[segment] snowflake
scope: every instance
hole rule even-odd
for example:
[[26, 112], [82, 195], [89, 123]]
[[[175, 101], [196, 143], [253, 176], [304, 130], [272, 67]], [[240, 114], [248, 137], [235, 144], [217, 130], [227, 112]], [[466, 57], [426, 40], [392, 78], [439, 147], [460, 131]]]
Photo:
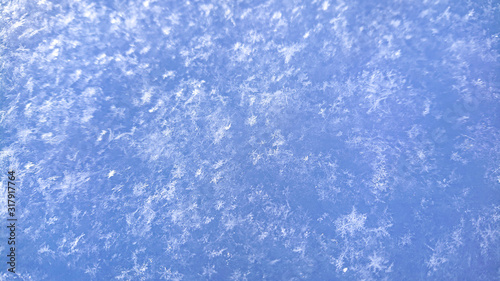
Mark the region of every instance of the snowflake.
[[201, 275], [206, 276], [208, 276], [209, 279], [211, 279], [213, 274], [216, 274], [217, 272], [214, 265], [209, 265], [205, 267], [203, 267], [203, 274]]
[[360, 214], [358, 215], [355, 208], [353, 206], [352, 212], [348, 215], [342, 216], [344, 217], [338, 218], [335, 222], [335, 224], [337, 231], [341, 233], [342, 237], [344, 237], [348, 232], [351, 237], [354, 233], [354, 232], [362, 230], [364, 228], [364, 224], [366, 220], [366, 214]]
[[170, 268], [168, 269], [162, 265], [160, 273], [160, 278], [164, 280], [179, 281], [183, 279], [183, 274], [180, 273], [176, 271], [172, 272]]
[[382, 270], [383, 270], [387, 267], [385, 265], [387, 261], [382, 257], [377, 255], [378, 254], [374, 252], [372, 256], [369, 257], [370, 262], [368, 266], [368, 268], [375, 272]]

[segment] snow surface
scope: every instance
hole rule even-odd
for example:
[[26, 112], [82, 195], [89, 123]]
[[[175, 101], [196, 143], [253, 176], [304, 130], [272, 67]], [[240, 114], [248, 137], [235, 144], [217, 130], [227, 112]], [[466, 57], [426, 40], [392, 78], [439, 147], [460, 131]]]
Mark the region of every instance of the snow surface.
[[[17, 275], [7, 272], [7, 229], [0, 230], [1, 280], [486, 280], [500, 280], [500, 5], [498, 1], [429, 0], [275, 1], [242, 0], [226, 1], [98, 1], [0, 0], [0, 147], [1, 189], [6, 190], [7, 170], [15, 169], [18, 179]], [[0, 217], [7, 218], [6, 192], [0, 202]]]

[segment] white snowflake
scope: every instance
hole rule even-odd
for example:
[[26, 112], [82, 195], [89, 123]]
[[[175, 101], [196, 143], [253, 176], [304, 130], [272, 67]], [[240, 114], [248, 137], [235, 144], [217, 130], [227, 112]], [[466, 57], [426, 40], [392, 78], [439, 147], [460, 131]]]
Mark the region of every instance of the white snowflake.
[[387, 261], [382, 257], [377, 255], [377, 254], [375, 251], [372, 256], [369, 257], [370, 263], [368, 264], [368, 268], [372, 270], [373, 272], [377, 272], [385, 269]]
[[366, 220], [366, 214], [357, 214], [355, 207], [353, 207], [352, 212], [348, 215], [343, 216], [339, 218], [335, 221], [336, 230], [344, 237], [348, 233], [351, 237], [356, 231], [360, 231], [364, 229], [364, 224]]

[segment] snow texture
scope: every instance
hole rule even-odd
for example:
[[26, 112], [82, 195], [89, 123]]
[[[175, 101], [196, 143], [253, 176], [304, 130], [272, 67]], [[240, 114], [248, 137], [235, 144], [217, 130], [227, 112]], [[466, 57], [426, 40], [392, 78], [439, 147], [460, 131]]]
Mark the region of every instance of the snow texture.
[[[0, 230], [0, 280], [443, 280], [500, 280], [500, 3], [493, 0], [389, 0], [261, 1], [257, 0], [211, 1], [114, 0], [106, 1], [0, 0], [0, 153], [1, 189], [7, 190], [7, 171], [14, 169], [18, 175], [17, 275], [7, 272], [7, 229]], [[0, 201], [0, 218], [7, 218], [7, 203], [5, 191]]]

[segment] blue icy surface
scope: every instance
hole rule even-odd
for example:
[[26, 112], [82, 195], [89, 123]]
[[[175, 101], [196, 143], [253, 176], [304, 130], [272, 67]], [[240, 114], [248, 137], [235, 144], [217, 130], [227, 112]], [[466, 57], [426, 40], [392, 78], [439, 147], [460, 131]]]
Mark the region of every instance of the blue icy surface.
[[[7, 272], [7, 228], [0, 231], [1, 280], [440, 280], [500, 280], [500, 6], [498, 1], [429, 0], [333, 1], [180, 1], [0, 0], [0, 159], [2, 190], [6, 190], [7, 170], [15, 169], [18, 179], [17, 276]], [[0, 202], [0, 218], [8, 217], [5, 191]]]

